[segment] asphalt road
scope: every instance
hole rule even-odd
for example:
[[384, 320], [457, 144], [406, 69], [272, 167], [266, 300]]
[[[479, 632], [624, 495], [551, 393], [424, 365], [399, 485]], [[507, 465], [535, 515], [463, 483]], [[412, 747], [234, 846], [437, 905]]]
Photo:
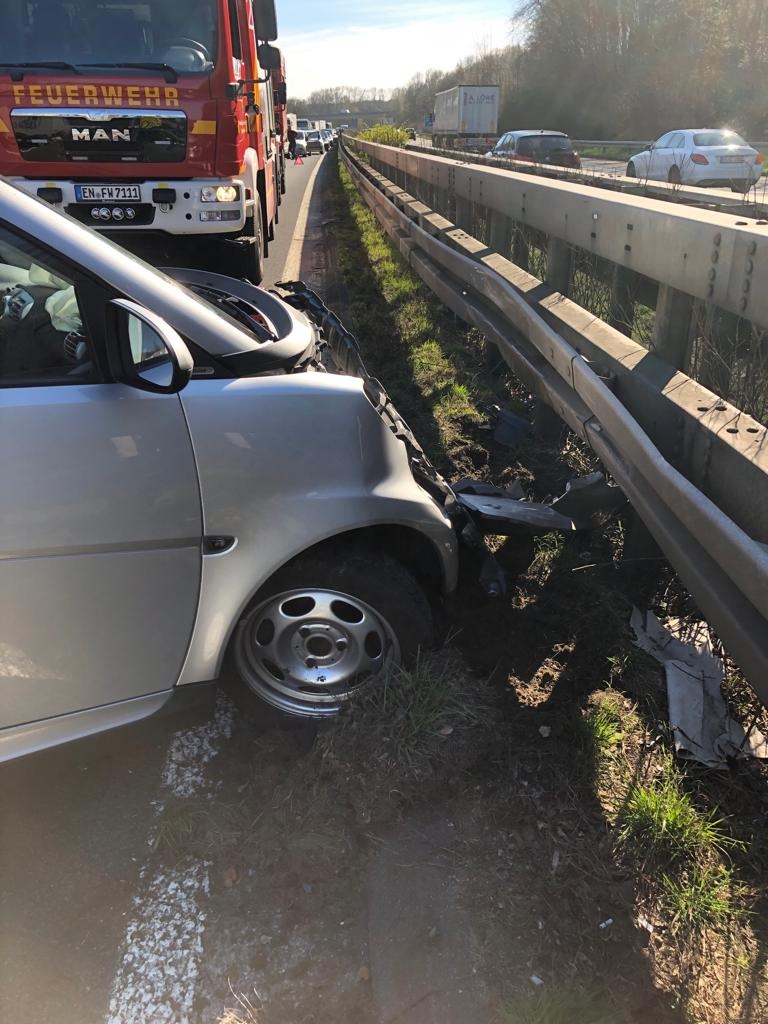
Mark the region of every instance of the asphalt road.
[[286, 181], [287, 189], [278, 211], [279, 217], [275, 239], [269, 243], [269, 254], [265, 264], [265, 277], [263, 283], [264, 287], [270, 287], [283, 279], [286, 262], [294, 240], [298, 217], [307, 186], [317, 165], [324, 157], [315, 154], [303, 158], [303, 162], [297, 166], [290, 160], [286, 167]]
[[[246, 727], [235, 706], [220, 692], [193, 711], [173, 714], [0, 766], [0, 1021], [54, 1020], [59, 1024], [178, 1024], [214, 1020], [231, 999], [226, 975], [202, 968], [222, 954], [221, 943], [211, 951], [215, 915], [210, 905], [211, 878], [205, 861], [178, 870], [153, 856], [164, 807], [215, 799], [238, 768], [243, 739], [277, 727], [270, 712], [251, 711]], [[277, 233], [266, 264], [268, 286], [282, 278], [294, 244], [304, 193], [320, 157], [313, 156], [297, 167], [290, 164]]]

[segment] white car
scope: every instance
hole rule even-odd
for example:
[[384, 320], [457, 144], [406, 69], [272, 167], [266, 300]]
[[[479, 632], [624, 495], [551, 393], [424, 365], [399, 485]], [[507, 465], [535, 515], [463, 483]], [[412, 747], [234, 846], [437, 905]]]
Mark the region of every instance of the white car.
[[166, 276], [45, 203], [0, 180], [0, 761], [142, 718], [197, 684], [216, 679], [227, 654], [253, 692], [284, 712], [315, 717], [333, 714], [358, 690], [416, 652], [432, 635], [432, 602], [456, 588], [459, 541], [448, 514], [454, 500], [350, 342], [344, 351], [348, 373], [330, 372], [320, 363], [317, 328], [281, 298], [247, 283], [204, 271], [175, 270]]
[[644, 151], [632, 157], [627, 166], [627, 176], [695, 186], [730, 186], [734, 192], [747, 192], [759, 179], [763, 170], [763, 156], [735, 132], [724, 129], [689, 129], [668, 132]]

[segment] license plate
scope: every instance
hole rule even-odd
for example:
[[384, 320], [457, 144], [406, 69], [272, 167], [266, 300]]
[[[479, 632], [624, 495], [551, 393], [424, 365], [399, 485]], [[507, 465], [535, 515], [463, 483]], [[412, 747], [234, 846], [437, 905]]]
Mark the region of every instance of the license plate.
[[735, 155], [725, 156], [720, 158], [722, 163], [737, 164], [744, 163], [744, 157]]
[[136, 185], [75, 185], [75, 192], [78, 201], [89, 202], [118, 201], [140, 201], [141, 197], [140, 187]]

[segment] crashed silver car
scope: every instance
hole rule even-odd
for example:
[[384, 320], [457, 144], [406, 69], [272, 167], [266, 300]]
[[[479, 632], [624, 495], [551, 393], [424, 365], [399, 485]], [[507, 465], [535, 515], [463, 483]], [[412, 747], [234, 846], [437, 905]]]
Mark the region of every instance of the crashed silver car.
[[322, 364], [322, 336], [289, 289], [284, 299], [244, 282], [198, 271], [160, 272], [45, 204], [0, 181], [0, 760], [139, 719], [161, 708], [176, 689], [217, 678], [228, 651], [247, 685], [273, 706], [290, 713], [315, 717], [336, 713], [353, 692], [411, 654], [430, 636], [434, 603], [457, 585], [457, 536], [448, 513], [451, 496], [377, 382], [368, 376], [352, 345], [332, 373]]

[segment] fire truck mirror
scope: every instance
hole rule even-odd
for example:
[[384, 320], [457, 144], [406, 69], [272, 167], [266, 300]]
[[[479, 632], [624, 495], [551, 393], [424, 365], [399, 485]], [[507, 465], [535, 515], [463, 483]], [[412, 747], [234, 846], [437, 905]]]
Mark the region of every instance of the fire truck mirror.
[[287, 101], [287, 87], [285, 82], [280, 82], [274, 90], [274, 100], [276, 105], [286, 105]]
[[266, 71], [279, 70], [281, 65], [281, 54], [279, 49], [267, 43], [262, 43], [258, 45], [257, 56], [260, 69]]
[[256, 31], [257, 38], [269, 41], [273, 41], [277, 39], [278, 35], [276, 13], [274, 0], [253, 0], [253, 8]]

